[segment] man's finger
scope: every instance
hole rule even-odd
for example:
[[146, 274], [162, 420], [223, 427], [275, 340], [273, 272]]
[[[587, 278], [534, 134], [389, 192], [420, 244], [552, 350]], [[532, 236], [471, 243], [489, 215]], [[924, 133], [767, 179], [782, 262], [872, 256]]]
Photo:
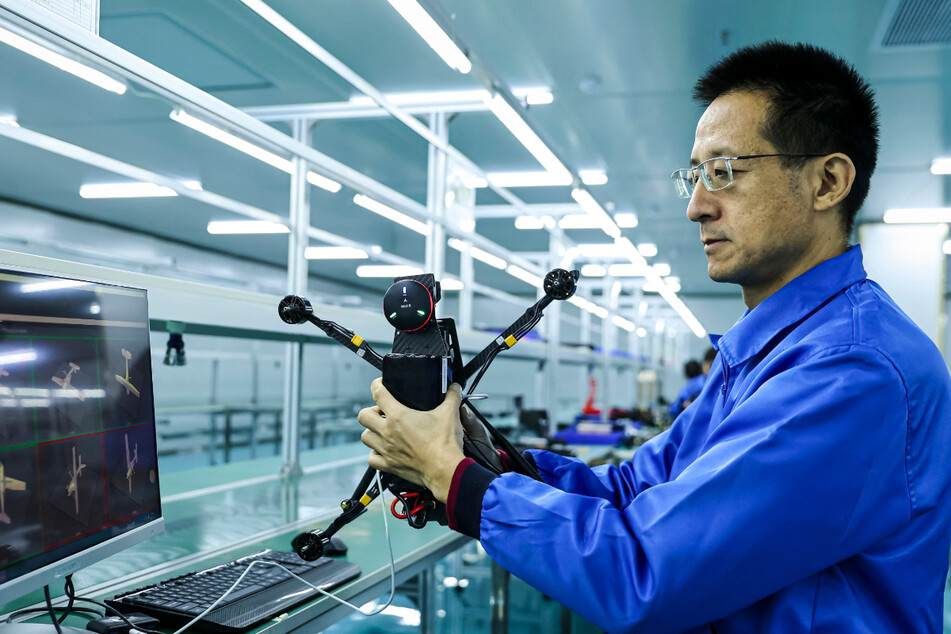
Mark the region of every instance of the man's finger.
[[454, 383], [449, 386], [443, 402], [437, 409], [448, 409], [452, 411], [458, 411], [461, 405], [461, 393], [462, 387], [458, 384]]
[[383, 421], [378, 407], [365, 407], [357, 414], [357, 419], [359, 423], [368, 429], [378, 430]]
[[376, 378], [371, 384], [371, 394], [378, 407], [384, 412], [388, 412], [392, 415], [396, 410], [396, 408], [405, 408], [388, 390], [384, 385], [381, 378]]

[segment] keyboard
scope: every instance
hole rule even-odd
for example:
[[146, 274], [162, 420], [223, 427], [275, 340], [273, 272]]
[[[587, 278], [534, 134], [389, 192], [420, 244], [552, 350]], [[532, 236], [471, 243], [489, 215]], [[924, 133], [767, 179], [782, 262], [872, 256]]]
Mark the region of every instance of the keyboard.
[[[255, 560], [275, 562], [326, 591], [361, 575], [361, 569], [353, 563], [324, 557], [312, 562], [305, 561], [295, 553], [267, 549], [229, 562], [118, 595], [105, 603], [123, 613], [140, 612], [159, 619], [164, 626], [177, 628], [186, 624], [216, 601]], [[254, 566], [238, 586], [208, 614], [190, 628], [203, 631], [229, 633], [241, 632], [282, 614], [294, 607], [313, 598], [318, 592], [275, 566], [259, 564]]]

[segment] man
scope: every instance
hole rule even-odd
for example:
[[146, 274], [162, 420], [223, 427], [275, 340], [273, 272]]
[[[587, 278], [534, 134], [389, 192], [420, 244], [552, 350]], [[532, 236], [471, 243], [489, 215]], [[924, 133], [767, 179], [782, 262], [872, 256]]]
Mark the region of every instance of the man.
[[877, 114], [870, 88], [847, 63], [816, 47], [772, 42], [738, 51], [710, 68], [696, 85], [695, 96], [707, 107], [698, 124], [689, 168], [673, 173], [680, 195], [690, 198], [686, 215], [698, 225], [711, 279], [740, 285], [748, 311], [723, 337], [710, 337], [719, 353], [701, 394], [668, 431], [639, 448], [630, 463], [597, 469], [545, 452], [530, 452], [544, 483], [508, 472], [498, 477], [462, 456], [458, 418], [459, 392], [452, 389], [441, 407], [421, 414], [402, 407], [376, 382], [371, 389], [378, 407], [360, 412], [371, 465], [427, 485], [447, 506], [451, 527], [478, 538], [497, 563], [606, 630], [648, 632], [941, 632], [943, 595], [951, 543], [951, 509], [948, 498], [951, 463], [951, 382], [938, 350], [864, 272], [860, 246], [847, 246], [854, 219], [866, 195], [877, 154]]
[[701, 392], [716, 355], [716, 350], [711, 347], [706, 352], [702, 363], [690, 359], [684, 366], [684, 372], [687, 380], [677, 397], [670, 405], [669, 412], [672, 421], [691, 404]]

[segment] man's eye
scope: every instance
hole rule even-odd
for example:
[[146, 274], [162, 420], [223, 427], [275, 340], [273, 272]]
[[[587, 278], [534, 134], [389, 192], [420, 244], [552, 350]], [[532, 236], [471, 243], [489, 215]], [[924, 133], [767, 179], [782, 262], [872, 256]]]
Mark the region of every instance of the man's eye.
[[721, 169], [717, 169], [715, 170], [714, 171], [714, 176], [718, 178], [724, 178], [728, 176], [728, 174], [727, 170]]

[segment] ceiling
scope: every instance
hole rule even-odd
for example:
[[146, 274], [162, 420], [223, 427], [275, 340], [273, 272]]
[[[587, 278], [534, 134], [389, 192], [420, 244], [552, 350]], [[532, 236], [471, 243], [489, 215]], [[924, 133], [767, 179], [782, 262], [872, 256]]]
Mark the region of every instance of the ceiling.
[[[660, 252], [649, 261], [668, 263], [681, 281], [683, 299], [738, 294], [738, 288], [709, 281], [697, 227], [688, 220], [669, 180], [670, 171], [687, 163], [700, 110], [689, 98], [693, 82], [710, 63], [742, 46], [773, 38], [819, 44], [851, 60], [877, 91], [882, 117], [881, 160], [859, 222], [878, 222], [889, 206], [943, 206], [949, 194], [948, 177], [930, 175], [931, 160], [951, 152], [951, 51], [946, 31], [935, 30], [951, 18], [949, 0], [744, 0], [707, 4], [686, 0], [440, 0], [425, 3], [430, 12], [446, 22], [478, 68], [467, 76], [450, 69], [384, 0], [266, 0], [270, 6], [381, 93], [477, 89], [486, 77], [509, 89], [544, 86], [553, 92], [554, 103], [529, 107], [522, 115], [572, 171], [604, 170], [609, 182], [587, 188], [607, 211], [637, 213], [639, 226], [622, 230], [634, 243], [656, 243]], [[0, 46], [0, 114], [14, 114], [22, 127], [168, 177], [200, 181], [204, 190], [286, 217], [289, 205], [290, 176], [170, 120], [174, 101], [139, 85], [118, 97], [7, 46]], [[100, 36], [236, 108], [345, 101], [360, 92], [237, 0], [101, 0]], [[286, 266], [288, 236], [212, 236], [205, 231], [208, 221], [241, 218], [233, 213], [190, 198], [86, 200], [77, 195], [82, 184], [123, 181], [109, 171], [0, 135], [0, 197], [253, 260]], [[317, 150], [424, 206], [427, 194], [428, 143], [399, 120], [388, 118], [319, 121], [310, 140]], [[311, 187], [311, 225], [419, 263], [424, 260], [425, 239], [354, 204], [352, 188], [333, 194]], [[535, 171], [542, 168], [490, 112], [461, 112], [449, 118], [448, 142], [485, 171]], [[549, 250], [548, 232], [516, 230], [510, 218], [479, 218], [475, 232], [511, 251], [532, 255]], [[512, 188], [510, 192], [527, 204], [573, 204], [569, 187]], [[477, 261], [476, 281], [512, 293], [534, 292], [522, 282]], [[355, 261], [311, 263], [310, 274], [345, 281], [354, 280]], [[609, 242], [601, 230], [565, 230], [574, 243]], [[499, 195], [485, 188], [477, 192], [476, 206], [502, 204]], [[458, 254], [447, 249], [447, 272], [458, 273]], [[904, 33], [888, 29], [905, 10]], [[289, 124], [270, 123], [290, 135]], [[584, 283], [599, 292], [601, 281]]]

